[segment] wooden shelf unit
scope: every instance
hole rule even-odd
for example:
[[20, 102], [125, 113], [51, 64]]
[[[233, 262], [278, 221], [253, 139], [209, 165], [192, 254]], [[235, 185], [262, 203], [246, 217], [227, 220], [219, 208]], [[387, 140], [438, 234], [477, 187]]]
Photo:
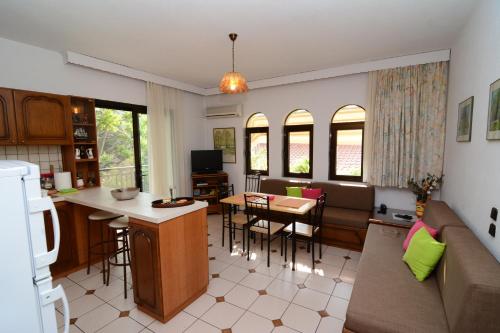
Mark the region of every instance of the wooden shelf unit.
[[200, 173], [192, 173], [192, 182], [193, 196], [195, 200], [204, 201], [208, 202], [209, 205], [207, 209], [208, 213], [212, 213], [221, 214], [221, 207], [219, 201], [219, 189], [223, 186], [228, 186], [228, 174], [224, 172], [219, 172], [217, 173], [212, 173], [208, 174]]
[[[77, 187], [76, 183], [78, 178], [83, 178], [85, 188], [96, 186], [100, 186], [97, 138], [97, 133], [95, 111], [95, 103], [93, 99], [72, 96], [70, 99], [71, 103], [72, 119], [72, 144], [67, 146], [62, 146], [63, 166], [64, 170], [71, 171], [72, 177], [72, 183], [73, 187]], [[86, 158], [76, 159], [76, 149], [85, 150], [92, 148], [93, 158]], [[81, 128], [88, 134], [88, 138], [79, 138], [75, 137], [76, 131]]]

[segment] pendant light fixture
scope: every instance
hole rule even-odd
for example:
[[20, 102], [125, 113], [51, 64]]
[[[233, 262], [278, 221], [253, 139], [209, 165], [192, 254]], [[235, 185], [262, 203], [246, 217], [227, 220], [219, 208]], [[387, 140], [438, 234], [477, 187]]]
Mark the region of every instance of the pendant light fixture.
[[232, 42], [232, 72], [226, 72], [220, 82], [219, 88], [222, 93], [231, 94], [237, 94], [247, 92], [248, 88], [246, 80], [244, 76], [240, 72], [235, 72], [234, 49], [234, 44], [237, 37], [237, 33], [230, 33], [229, 37]]

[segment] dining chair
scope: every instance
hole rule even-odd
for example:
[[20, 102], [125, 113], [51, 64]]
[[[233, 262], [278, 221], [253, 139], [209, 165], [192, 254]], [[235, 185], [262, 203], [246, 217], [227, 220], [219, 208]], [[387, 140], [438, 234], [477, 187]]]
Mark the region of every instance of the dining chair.
[[[231, 237], [236, 238], [236, 230], [242, 230], [242, 235], [243, 249], [245, 249], [245, 236], [246, 226], [248, 222], [246, 216], [243, 212], [239, 213], [238, 207], [234, 205], [221, 204], [222, 212], [222, 221], [223, 225], [222, 232], [222, 247], [224, 247], [225, 239], [225, 229], [229, 229], [233, 234], [228, 236]], [[234, 195], [234, 184], [229, 185], [221, 186], [219, 190], [219, 200], [223, 198], [229, 197]], [[231, 214], [231, 222], [232, 224], [230, 229], [229, 221], [230, 219], [229, 214]]]
[[[245, 183], [245, 192], [252, 192], [259, 193], [260, 191], [260, 186], [261, 174], [258, 172], [254, 172], [246, 174]], [[253, 238], [254, 244], [256, 241], [256, 237], [255, 233], [252, 232], [250, 236]], [[240, 207], [237, 209], [244, 209], [244, 207]], [[261, 236], [261, 245], [262, 243], [262, 234]]]
[[[298, 241], [306, 242], [308, 251], [312, 251], [312, 268], [315, 269], [315, 244], [319, 242], [320, 260], [322, 255], [322, 227], [323, 213], [326, 201], [327, 194], [324, 193], [316, 199], [316, 203], [310, 224], [296, 221], [295, 222], [295, 240]], [[292, 224], [289, 224], [283, 231], [285, 239], [285, 263], [287, 260], [287, 239], [293, 239]]]
[[260, 192], [260, 182], [261, 174], [259, 173], [253, 173], [249, 174], [246, 174], [245, 183], [245, 192], [256, 192], [256, 193]]
[[[267, 267], [270, 267], [270, 245], [273, 240], [281, 236], [280, 233], [286, 225], [280, 223], [271, 221], [271, 217], [269, 201], [269, 197], [265, 195], [249, 194], [251, 195], [244, 194], [245, 204], [245, 211], [247, 215], [247, 219], [249, 232], [247, 232], [247, 260], [250, 260], [250, 232], [258, 233], [261, 234], [261, 250], [263, 247], [263, 235], [267, 235], [266, 239], [267, 241]], [[281, 242], [281, 250], [283, 246]]]

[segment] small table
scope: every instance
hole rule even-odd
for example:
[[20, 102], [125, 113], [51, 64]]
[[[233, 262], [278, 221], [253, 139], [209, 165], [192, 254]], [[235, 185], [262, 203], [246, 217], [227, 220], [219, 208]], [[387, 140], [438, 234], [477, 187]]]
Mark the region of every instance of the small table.
[[[404, 228], [411, 228], [417, 219], [414, 211], [410, 211], [390, 208], [387, 208], [387, 213], [385, 214], [378, 213], [380, 207], [375, 207], [373, 211], [372, 217], [369, 219], [369, 223], [379, 224], [383, 225], [387, 225]], [[406, 220], [394, 218], [393, 214], [412, 215], [414, 218], [411, 220]]]

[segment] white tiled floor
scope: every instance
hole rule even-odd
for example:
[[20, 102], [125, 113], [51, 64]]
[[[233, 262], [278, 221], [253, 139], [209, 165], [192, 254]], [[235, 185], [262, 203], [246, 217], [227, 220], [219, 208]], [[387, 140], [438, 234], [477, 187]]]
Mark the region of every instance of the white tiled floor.
[[[209, 215], [209, 225], [209, 281], [208, 291], [166, 324], [162, 324], [137, 309], [130, 289], [128, 300], [123, 297], [123, 270], [114, 268], [109, 287], [103, 285], [99, 265], [94, 266], [88, 276], [83, 269], [55, 282], [62, 284], [69, 298], [72, 323], [70, 332], [84, 333], [99, 332], [135, 333], [139, 332], [168, 333], [172, 332], [205, 333], [217, 332], [250, 333], [263, 333], [324, 332], [337, 333], [341, 332], [360, 257], [360, 253], [323, 245], [323, 257], [312, 271], [311, 266], [311, 255], [303, 248], [297, 251], [297, 271], [293, 272], [280, 255], [279, 240], [272, 242], [271, 267], [267, 267], [265, 250], [261, 252], [259, 241], [251, 246], [251, 261], [242, 256], [241, 242], [235, 244], [233, 252], [229, 254], [227, 234], [225, 248], [221, 248], [221, 224], [219, 215]], [[58, 323], [62, 326], [62, 316], [58, 313]], [[241, 233], [237, 232], [237, 241], [241, 240]], [[289, 248], [288, 258], [292, 257]]]

